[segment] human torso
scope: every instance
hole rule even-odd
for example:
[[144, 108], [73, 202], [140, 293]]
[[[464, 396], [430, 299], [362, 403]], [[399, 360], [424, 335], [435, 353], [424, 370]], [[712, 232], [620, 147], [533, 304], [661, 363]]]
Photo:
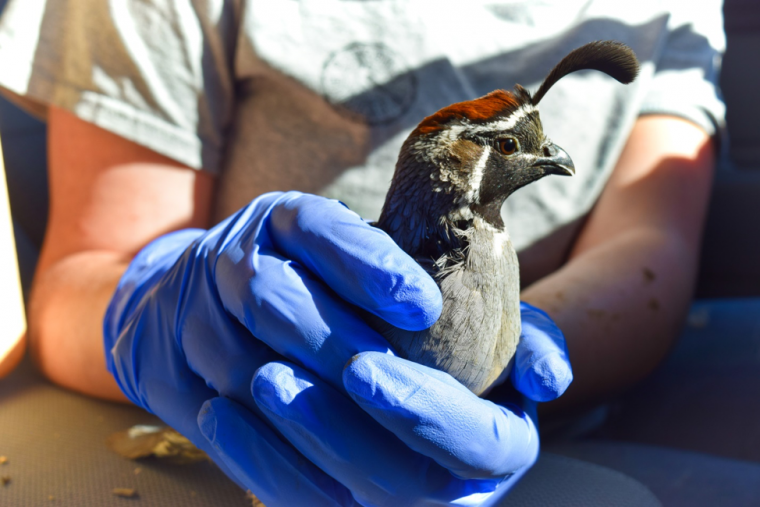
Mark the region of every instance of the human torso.
[[451, 103], [474, 98], [498, 88], [511, 88], [516, 82], [534, 88], [556, 62], [570, 50], [593, 39], [613, 38], [630, 44], [644, 64], [641, 78], [627, 88], [603, 76], [583, 72], [566, 78], [542, 101], [541, 112], [546, 134], [570, 153], [579, 171], [572, 179], [548, 178], [511, 196], [503, 212], [518, 252], [543, 241], [540, 251], [520, 258], [527, 279], [534, 279], [556, 269], [563, 261], [581, 222], [603, 187], [638, 112], [638, 107], [666, 24], [667, 16], [653, 16], [654, 8], [642, 9], [649, 17], [624, 24], [612, 16], [616, 2], [550, 2], [537, 5], [527, 2], [472, 2], [442, 9], [439, 2], [411, 2], [392, 1], [270, 2], [250, 0], [245, 2], [235, 66], [238, 77], [235, 119], [228, 138], [225, 167], [219, 182], [217, 217], [227, 216], [257, 195], [267, 191], [295, 189], [338, 198], [367, 219], [378, 217], [402, 142], [422, 118]]

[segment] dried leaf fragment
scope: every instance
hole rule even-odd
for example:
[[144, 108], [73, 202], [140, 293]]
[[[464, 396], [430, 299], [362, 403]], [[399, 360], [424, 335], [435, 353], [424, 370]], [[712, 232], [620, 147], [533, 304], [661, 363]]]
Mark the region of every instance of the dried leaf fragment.
[[189, 464], [210, 459], [207, 455], [196, 447], [185, 437], [170, 427], [162, 426], [138, 425], [132, 427], [125, 431], [115, 433], [108, 437], [106, 442], [109, 448], [118, 454], [129, 459], [137, 459], [152, 456], [177, 464]]
[[266, 507], [252, 492], [251, 490], [247, 490], [246, 493], [246, 499], [250, 500], [251, 502], [252, 507]]
[[1, 483], [3, 487], [4, 486], [8, 485], [11, 481], [11, 477], [9, 476], [4, 476], [0, 477], [0, 485]]
[[112, 491], [113, 495], [120, 497], [127, 498], [133, 498], [137, 496], [136, 490], [133, 488], [114, 488]]

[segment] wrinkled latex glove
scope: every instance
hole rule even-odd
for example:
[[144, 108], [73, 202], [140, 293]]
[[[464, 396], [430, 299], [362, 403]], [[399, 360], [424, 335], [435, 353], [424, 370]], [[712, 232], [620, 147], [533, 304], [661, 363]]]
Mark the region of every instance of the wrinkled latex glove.
[[[238, 403], [220, 397], [209, 401], [199, 415], [199, 425], [220, 458], [268, 507], [295, 505], [334, 506], [375, 506], [492, 505], [501, 499], [538, 458], [539, 442], [536, 424], [536, 402], [552, 400], [562, 394], [573, 378], [562, 333], [545, 313], [525, 303], [522, 307], [523, 333], [518, 346], [510, 382], [492, 391], [489, 399], [480, 399], [447, 374], [385, 353], [363, 352], [350, 360], [342, 373], [347, 396], [303, 368], [287, 362], [272, 362], [259, 369], [252, 381], [252, 391], [259, 408], [286, 438], [287, 442], [267, 438], [260, 419]], [[268, 475], [262, 478], [261, 469], [268, 470]]]
[[543, 310], [522, 301], [520, 305], [521, 319], [521, 336], [514, 358], [514, 366], [510, 373], [510, 379], [513, 386], [524, 395], [532, 400], [539, 402], [551, 401], [562, 395], [573, 380], [573, 376], [564, 335], [551, 318]]
[[[339, 202], [297, 192], [265, 194], [211, 230], [185, 230], [163, 236], [145, 247], [134, 259], [121, 279], [104, 319], [104, 337], [107, 365], [124, 394], [134, 403], [150, 411], [191, 440], [225, 468], [199, 430], [196, 419], [204, 401], [223, 395], [269, 423], [257, 408], [250, 391], [251, 379], [258, 368], [269, 362], [288, 360], [304, 367], [327, 384], [342, 389], [342, 368], [351, 357], [362, 351], [388, 352], [388, 343], [356, 314], [356, 306], [406, 329], [423, 329], [433, 324], [441, 310], [441, 295], [434, 281], [382, 231], [372, 227]], [[282, 438], [261, 423], [260, 438], [276, 447]], [[248, 470], [262, 481], [269, 480], [267, 466]]]

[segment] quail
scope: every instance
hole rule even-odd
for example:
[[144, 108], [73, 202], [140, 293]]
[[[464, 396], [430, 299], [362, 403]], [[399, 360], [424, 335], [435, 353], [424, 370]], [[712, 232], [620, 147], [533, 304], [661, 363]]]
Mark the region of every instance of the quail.
[[521, 331], [519, 302], [520, 292], [518, 259], [501, 216], [501, 207], [507, 197], [520, 188], [547, 175], [570, 175], [574, 173], [573, 163], [565, 151], [550, 141], [544, 133], [536, 107], [546, 92], [562, 77], [577, 70], [592, 69], [604, 72], [623, 84], [632, 83], [638, 72], [638, 62], [631, 48], [617, 41], [597, 41], [585, 45], [571, 52], [554, 67], [533, 95], [519, 84], [511, 91], [498, 90], [476, 99], [450, 105], [427, 117], [413, 130], [403, 145], [377, 226], [386, 232], [436, 280], [444, 299], [441, 318], [431, 327], [422, 331], [409, 331], [394, 327], [376, 318], [371, 318], [373, 326], [384, 335], [402, 357], [447, 372], [479, 396], [508, 374]]

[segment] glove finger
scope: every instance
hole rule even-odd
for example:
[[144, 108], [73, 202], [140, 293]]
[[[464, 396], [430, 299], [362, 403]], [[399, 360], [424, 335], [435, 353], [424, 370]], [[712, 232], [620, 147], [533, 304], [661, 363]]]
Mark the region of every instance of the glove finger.
[[[270, 363], [260, 369], [253, 381], [252, 388], [256, 402], [287, 439], [305, 456], [321, 469], [346, 486], [361, 505], [390, 505], [394, 502], [419, 505], [448, 505], [454, 502], [463, 505], [480, 505], [472, 502], [476, 499], [482, 500], [498, 488], [499, 480], [465, 481], [456, 478], [424, 456], [415, 452], [376, 422], [347, 398], [306, 371], [286, 363]], [[417, 503], [422, 498], [430, 503]]]
[[[116, 352], [113, 356], [113, 373], [122, 390], [132, 402], [159, 416], [164, 422], [187, 438], [200, 449], [208, 454], [213, 461], [218, 464], [226, 475], [243, 487], [232, 472], [219, 457], [215, 450], [201, 432], [197, 422], [197, 414], [205, 401], [218, 395], [215, 391], [208, 387], [203, 379], [192, 372], [184, 362], [177, 360], [165, 363], [175, 365], [160, 373], [149, 367], [141, 369], [141, 365], [150, 365], [152, 358], [143, 356], [162, 352], [140, 346], [139, 340], [150, 338], [142, 334], [124, 333], [114, 346]], [[167, 371], [176, 379], [181, 379], [181, 383], [166, 378]], [[164, 351], [170, 356], [177, 354], [176, 348]], [[172, 385], [183, 385], [182, 391], [168, 387]], [[154, 344], [163, 342], [154, 339]], [[135, 321], [129, 325], [136, 325]]]
[[206, 384], [216, 392], [215, 396], [223, 396], [234, 400], [260, 415], [250, 392], [250, 380], [260, 366], [272, 361], [283, 360], [282, 356], [262, 342], [256, 339], [247, 328], [226, 312], [220, 304], [202, 304], [193, 306], [192, 311], [185, 312], [180, 335], [181, 344], [187, 363], [196, 374], [204, 379]]
[[272, 209], [268, 229], [276, 249], [286, 257], [297, 261], [347, 301], [372, 313], [401, 329], [420, 330], [430, 327], [439, 317], [442, 306], [441, 294], [433, 279], [383, 231], [366, 223], [355, 213], [339, 202], [312, 195], [289, 192], [282, 197]]
[[550, 401], [562, 395], [573, 380], [573, 376], [564, 335], [549, 316], [541, 310], [526, 303], [521, 303], [522, 332], [514, 358], [514, 366], [510, 374], [513, 386], [528, 398], [540, 402]]
[[412, 449], [431, 458], [457, 476], [463, 478], [501, 478], [533, 463], [538, 455], [538, 434], [533, 418], [518, 405], [502, 406], [480, 398], [469, 391], [457, 388], [439, 379], [440, 373], [430, 368], [393, 356], [371, 352], [358, 355], [345, 367], [343, 378], [348, 394], [380, 424], [392, 432]]
[[[284, 259], [273, 252], [259, 249], [253, 257], [251, 265], [253, 275], [251, 279], [225, 277], [224, 283], [219, 283], [220, 295], [228, 311], [235, 315], [252, 334], [283, 356], [302, 365], [339, 389], [343, 389], [341, 374], [342, 369], [348, 359], [361, 351], [368, 350], [387, 352], [391, 347], [382, 336], [367, 325], [350, 305], [338, 297], [320, 281], [295, 262]], [[249, 387], [252, 372], [244, 384]]]
[[349, 491], [306, 459], [289, 444], [285, 442], [252, 413], [233, 401], [222, 398], [215, 398], [206, 402], [198, 415], [198, 427], [222, 461], [244, 487], [249, 489], [268, 507], [304, 505], [337, 507], [357, 505]]

